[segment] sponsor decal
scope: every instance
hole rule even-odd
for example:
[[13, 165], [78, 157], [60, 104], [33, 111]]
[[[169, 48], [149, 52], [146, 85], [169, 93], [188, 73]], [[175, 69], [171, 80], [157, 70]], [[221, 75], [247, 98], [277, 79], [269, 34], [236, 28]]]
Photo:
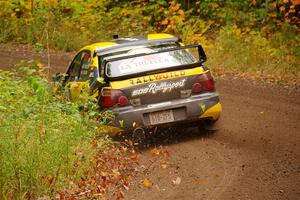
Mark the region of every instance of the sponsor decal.
[[119, 71], [123, 74], [134, 73], [150, 69], [158, 68], [157, 69], [164, 67], [173, 66], [175, 66], [179, 64], [175, 62], [169, 58], [165, 56], [161, 55], [146, 55], [148, 56], [138, 57], [134, 58], [126, 59], [119, 65]]
[[124, 126], [124, 120], [119, 120], [120, 127], [123, 128]]
[[131, 79], [129, 81], [131, 85], [136, 85], [138, 84], [150, 82], [162, 80], [170, 78], [176, 78], [181, 76], [185, 76], [186, 72], [184, 71], [176, 71], [174, 72], [170, 72], [162, 74], [151, 75], [142, 77], [141, 78]]
[[201, 104], [200, 106], [203, 112], [204, 113], [206, 109], [206, 105], [205, 104]]
[[167, 93], [165, 92], [170, 92], [174, 89], [180, 88], [184, 86], [186, 82], [186, 79], [182, 79], [178, 81], [163, 82], [157, 83], [156, 82], [148, 84], [148, 86], [146, 87], [140, 88], [132, 91], [132, 96], [139, 96], [145, 94], [155, 94], [158, 92]]

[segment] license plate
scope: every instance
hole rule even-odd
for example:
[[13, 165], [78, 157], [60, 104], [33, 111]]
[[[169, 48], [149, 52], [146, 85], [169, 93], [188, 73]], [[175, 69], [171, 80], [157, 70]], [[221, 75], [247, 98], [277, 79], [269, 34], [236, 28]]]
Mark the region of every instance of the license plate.
[[173, 112], [172, 110], [165, 110], [167, 111], [162, 111], [151, 113], [149, 114], [151, 126], [152, 125], [164, 123], [172, 122], [174, 121], [174, 117]]

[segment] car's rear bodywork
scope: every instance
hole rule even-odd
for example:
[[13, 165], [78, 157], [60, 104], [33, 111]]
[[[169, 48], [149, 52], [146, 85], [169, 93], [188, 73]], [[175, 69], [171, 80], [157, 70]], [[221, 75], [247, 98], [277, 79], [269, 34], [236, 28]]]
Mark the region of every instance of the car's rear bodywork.
[[[115, 118], [110, 124], [120, 130], [131, 131], [141, 127], [154, 127], [164, 125], [170, 125], [182, 122], [198, 122], [202, 120], [208, 120], [215, 121], [219, 118], [221, 111], [221, 105], [219, 101], [219, 96], [215, 89], [214, 81], [208, 68], [201, 64], [207, 59], [201, 45], [182, 46], [178, 38], [167, 34], [151, 34], [146, 37], [132, 37], [117, 39], [111, 42], [94, 44], [82, 49], [81, 51], [90, 51], [90, 56], [88, 66], [82, 64], [77, 78], [66, 77], [65, 84], [69, 86], [71, 92], [78, 95], [78, 91], [82, 90], [84, 81], [80, 80], [80, 74], [83, 69], [88, 70], [87, 74], [89, 78], [85, 81], [93, 94], [98, 97], [100, 105], [103, 111], [110, 110], [114, 113]], [[72, 63], [67, 73], [72, 75]], [[84, 63], [84, 54], [82, 58]], [[77, 93], [71, 90], [77, 90]], [[76, 87], [72, 87], [75, 83]]]

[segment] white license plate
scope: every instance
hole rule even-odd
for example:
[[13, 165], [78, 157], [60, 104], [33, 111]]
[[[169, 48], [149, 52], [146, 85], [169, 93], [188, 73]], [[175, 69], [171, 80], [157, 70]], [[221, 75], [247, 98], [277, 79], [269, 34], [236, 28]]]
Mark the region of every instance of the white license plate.
[[174, 121], [174, 117], [173, 112], [172, 110], [165, 110], [167, 111], [162, 111], [151, 113], [149, 114], [151, 126], [152, 125], [164, 123], [172, 122]]

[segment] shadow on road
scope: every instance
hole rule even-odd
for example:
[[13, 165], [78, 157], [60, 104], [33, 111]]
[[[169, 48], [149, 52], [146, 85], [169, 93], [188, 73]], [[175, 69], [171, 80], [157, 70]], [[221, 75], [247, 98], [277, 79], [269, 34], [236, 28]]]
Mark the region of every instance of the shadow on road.
[[174, 128], [172, 127], [164, 128], [166, 127], [162, 128], [157, 128], [156, 130], [146, 131], [145, 132], [145, 137], [143, 138], [136, 138], [131, 134], [130, 133], [114, 138], [115, 141], [123, 143], [125, 142], [128, 143], [128, 141], [134, 146], [136, 150], [144, 151], [150, 148], [156, 147], [159, 146], [167, 146], [175, 144], [182, 143], [192, 140], [196, 140], [208, 138], [214, 136], [212, 135], [218, 131], [207, 130], [203, 129], [199, 129], [196, 127], [178, 127]]

